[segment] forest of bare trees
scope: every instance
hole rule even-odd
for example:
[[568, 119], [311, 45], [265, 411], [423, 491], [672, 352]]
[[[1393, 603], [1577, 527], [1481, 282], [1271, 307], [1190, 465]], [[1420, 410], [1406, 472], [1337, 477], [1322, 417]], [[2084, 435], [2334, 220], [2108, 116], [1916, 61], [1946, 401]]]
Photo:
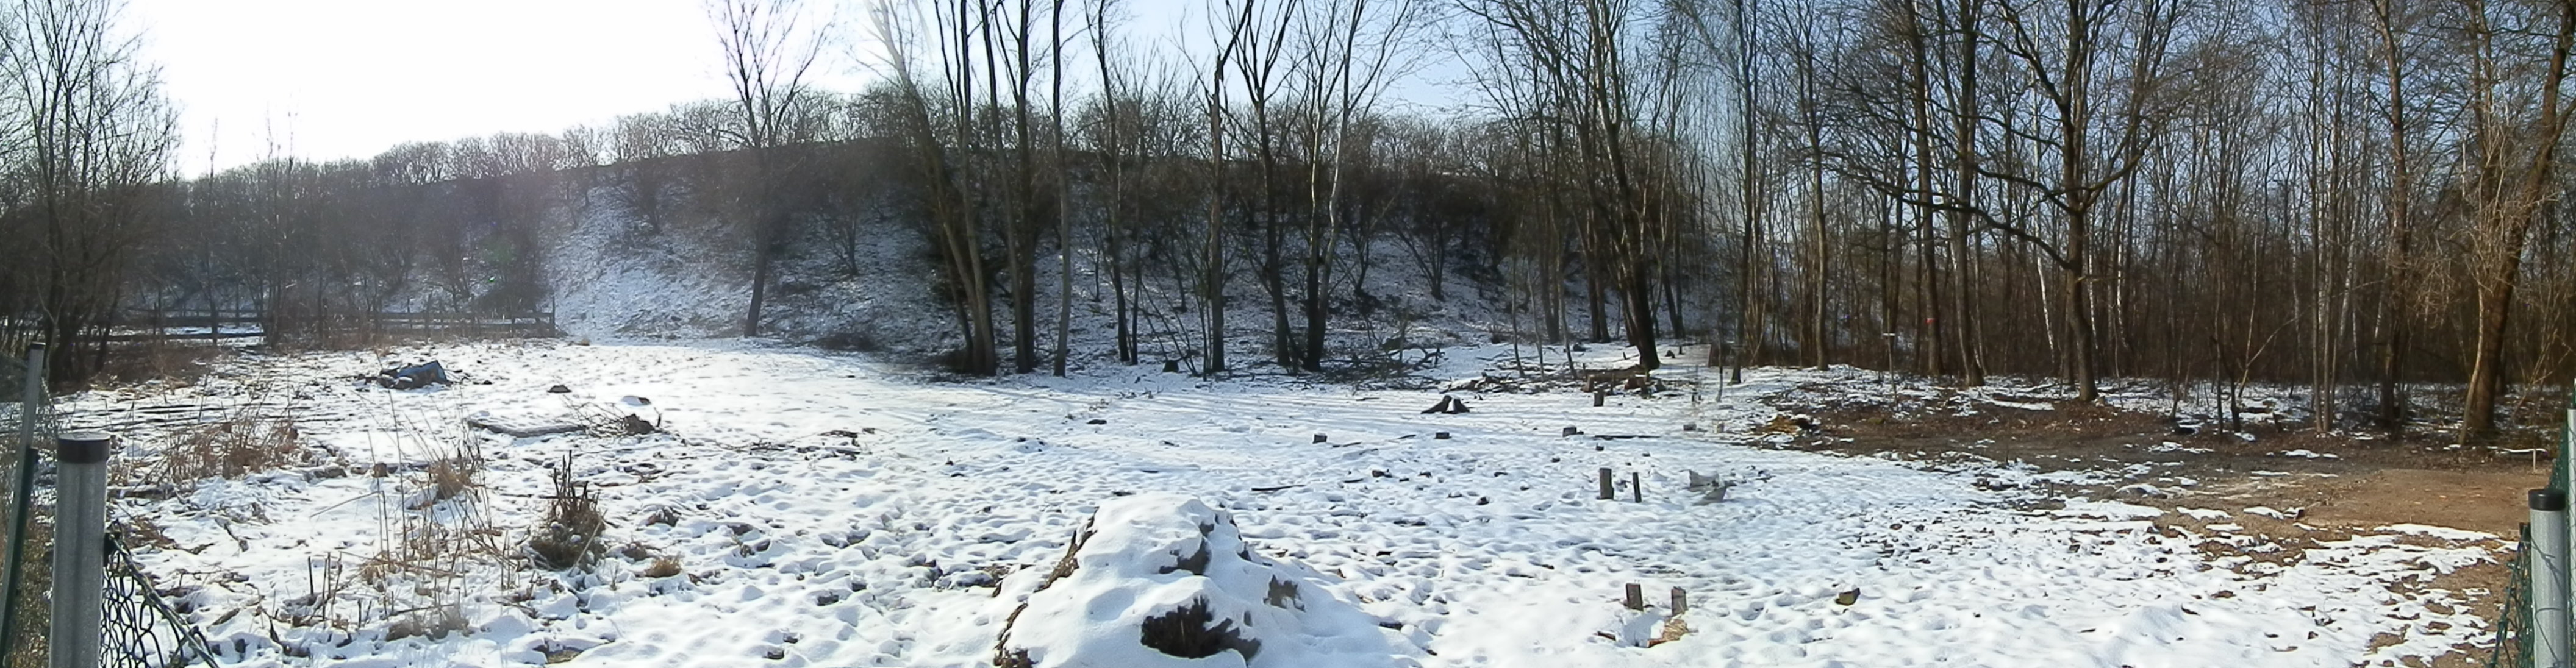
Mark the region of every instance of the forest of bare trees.
[[117, 5], [109, 0], [13, 0], [0, 4], [0, 238], [8, 242], [0, 248], [0, 350], [16, 351], [33, 340], [53, 340], [60, 351], [52, 364], [56, 378], [83, 378], [101, 364], [104, 352], [92, 335], [121, 303], [124, 271], [152, 239], [169, 186], [165, 167], [174, 139], [175, 117], [160, 93], [155, 71], [136, 62], [136, 43], [117, 28]]
[[[635, 243], [681, 234], [734, 240], [754, 279], [741, 333], [764, 335], [763, 302], [793, 258], [857, 268], [869, 243], [908, 234], [934, 253], [940, 319], [954, 332], [944, 363], [963, 374], [1065, 372], [1068, 358], [1164, 363], [1195, 373], [1324, 372], [1362, 363], [1378, 344], [1334, 334], [1443, 304], [1483, 303], [1496, 339], [1627, 344], [1641, 365], [1858, 364], [1973, 386], [1998, 373], [2055, 378], [2088, 402], [2110, 381], [2236, 391], [2255, 381], [2304, 385], [2319, 428], [2409, 425], [2412, 392], [2439, 391], [2467, 435], [2494, 434], [2541, 389], [2576, 378], [2576, 239], [2561, 162], [2576, 5], [2536, 0], [1211, 0], [1186, 16], [1140, 16], [1113, 0], [886, 0], [858, 19], [799, 22], [793, 2], [712, 0], [708, 11], [735, 95], [561, 132], [407, 144], [370, 159], [319, 163], [286, 156], [194, 178], [173, 178], [168, 111], [103, 19], [113, 3], [13, 1], [0, 67], [0, 222], [12, 242], [0, 282], [0, 349], [39, 339], [79, 343], [131, 309], [258, 309], [274, 335], [322, 341], [399, 307], [511, 314], [544, 307], [548, 247], [588, 211], [612, 211]], [[879, 45], [867, 90], [824, 91], [806, 77], [830, 43]], [[1106, 350], [1082, 350], [1070, 336], [1076, 299], [1097, 301], [1113, 334]], [[1394, 100], [1389, 90], [1405, 78], [1460, 78], [1448, 100]], [[1706, 359], [1669, 359], [1674, 340], [1712, 342]], [[1386, 275], [1410, 276], [1401, 295], [1380, 288]]]

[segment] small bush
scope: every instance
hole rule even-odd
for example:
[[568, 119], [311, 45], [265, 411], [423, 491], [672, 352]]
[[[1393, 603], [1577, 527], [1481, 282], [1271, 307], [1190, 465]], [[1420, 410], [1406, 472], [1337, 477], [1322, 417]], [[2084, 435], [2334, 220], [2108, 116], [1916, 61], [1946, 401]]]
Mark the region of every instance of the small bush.
[[229, 478], [301, 463], [305, 458], [300, 443], [300, 433], [290, 420], [252, 415], [246, 413], [180, 432], [162, 454], [155, 482], [188, 482], [212, 478]]
[[479, 457], [462, 451], [453, 455], [436, 459], [430, 462], [426, 468], [430, 488], [434, 499], [441, 500], [455, 499], [477, 488], [476, 477], [480, 470], [481, 462]]
[[180, 340], [148, 339], [137, 345], [112, 348], [97, 378], [105, 384], [130, 385], [159, 380], [182, 385], [194, 384], [211, 371], [211, 362], [222, 355], [222, 349], [210, 342], [195, 342]]
[[682, 573], [682, 565], [678, 559], [671, 557], [660, 557], [655, 559], [644, 569], [640, 573], [643, 577], [654, 578], [661, 578], [674, 576]]
[[607, 524], [597, 507], [596, 498], [586, 484], [573, 479], [573, 461], [568, 453], [561, 463], [553, 469], [554, 494], [549, 496], [547, 512], [542, 525], [530, 533], [528, 550], [532, 560], [540, 567], [552, 570], [568, 569], [585, 565], [604, 550], [599, 539]]

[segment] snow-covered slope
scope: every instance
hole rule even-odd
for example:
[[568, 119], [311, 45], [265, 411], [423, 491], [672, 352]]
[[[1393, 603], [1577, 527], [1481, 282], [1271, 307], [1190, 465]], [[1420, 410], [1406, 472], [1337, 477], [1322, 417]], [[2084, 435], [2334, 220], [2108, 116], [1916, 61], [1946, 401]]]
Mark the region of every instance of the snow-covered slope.
[[[1383, 632], [1373, 656], [1428, 666], [2343, 666], [2432, 653], [2486, 636], [2463, 594], [2425, 586], [2430, 577], [2492, 557], [2484, 541], [2389, 533], [2277, 549], [2305, 555], [2279, 563], [2203, 554], [2199, 536], [2155, 525], [2157, 509], [1997, 490], [2038, 475], [2015, 465], [1924, 466], [1753, 447], [1751, 429], [1773, 415], [1753, 399], [1807, 383], [1867, 383], [1863, 373], [1756, 370], [1727, 392], [1615, 395], [1597, 409], [1588, 395], [1455, 392], [1471, 412], [1425, 415], [1438, 394], [1305, 385], [1287, 380], [1214, 382], [1117, 366], [1076, 376], [926, 384], [861, 358], [734, 344], [594, 346], [536, 342], [404, 349], [399, 357], [440, 359], [465, 380], [454, 386], [396, 393], [344, 379], [384, 361], [367, 352], [252, 359], [175, 395], [90, 394], [73, 404], [76, 423], [127, 423], [125, 461], [146, 462], [167, 447], [141, 420], [153, 405], [281, 404], [325, 460], [282, 472], [178, 485], [170, 494], [120, 500], [119, 514], [155, 523], [169, 540], [140, 557], [184, 598], [231, 665], [481, 666], [561, 660], [576, 666], [986, 666], [1014, 609], [1073, 605], [1035, 587], [1094, 513], [1151, 528], [1221, 511], [1237, 525], [1245, 561], [1312, 568], [1313, 604], [1346, 601]], [[568, 456], [606, 514], [610, 549], [593, 568], [558, 574], [467, 558], [402, 563], [452, 569], [454, 582], [377, 560], [428, 535], [481, 536], [513, 556], [556, 492], [546, 467]], [[513, 438], [454, 427], [470, 412], [637, 406], [638, 396], [659, 413], [662, 433]], [[1124, 563], [1073, 581], [1099, 626], [1055, 627], [1047, 647], [1126, 642], [1120, 619], [1157, 613], [1152, 564]], [[480, 451], [479, 493], [428, 499], [426, 461], [469, 444]], [[1441, 373], [1468, 379], [1501, 363], [1501, 348], [1448, 350]], [[420, 604], [457, 612], [456, 633], [422, 635]], [[1736, 483], [1721, 502], [1686, 486], [1695, 472]], [[1618, 501], [1595, 499], [1600, 468], [1614, 471]], [[1644, 611], [1621, 606], [1629, 583], [1648, 593]], [[1678, 587], [1690, 605], [1677, 619], [1664, 600]]]
[[[597, 193], [559, 213], [561, 224], [550, 228], [546, 274], [559, 327], [572, 336], [604, 341], [719, 338], [739, 335], [749, 301], [751, 252], [740, 231], [716, 221], [687, 220], [648, 232], [613, 204], [616, 198]], [[918, 222], [891, 215], [861, 223], [854, 246], [814, 230], [788, 247], [764, 310], [764, 336], [791, 342], [826, 342], [834, 347], [895, 352], [917, 359], [956, 348], [962, 341], [954, 311], [942, 293], [946, 278]], [[1328, 336], [1337, 357], [1372, 351], [1392, 339], [1405, 338], [1438, 345], [1483, 342], [1514, 327], [1491, 288], [1454, 267], [1446, 278], [1444, 299], [1432, 300], [1422, 264], [1395, 241], [1382, 241], [1369, 253], [1364, 290], [1374, 301], [1364, 317], [1357, 302], [1358, 258], [1344, 250], [1328, 290], [1337, 304]], [[1149, 275], [1133, 284], [1140, 352], [1155, 361], [1196, 356], [1200, 324], [1190, 286], [1176, 283], [1170, 261], [1139, 261]], [[1112, 359], [1114, 305], [1098, 239], [1076, 238], [1072, 269], [1071, 350], [1078, 365]], [[1237, 365], [1258, 365], [1268, 358], [1272, 331], [1268, 296], [1239, 257], [1229, 287], [1230, 336]], [[1063, 266], [1050, 246], [1036, 265], [1041, 350], [1051, 350]], [[994, 311], [1009, 355], [1010, 311], [998, 277]], [[1582, 312], [1568, 313], [1567, 331], [1584, 331]], [[1289, 303], [1295, 326], [1304, 324], [1294, 302]]]

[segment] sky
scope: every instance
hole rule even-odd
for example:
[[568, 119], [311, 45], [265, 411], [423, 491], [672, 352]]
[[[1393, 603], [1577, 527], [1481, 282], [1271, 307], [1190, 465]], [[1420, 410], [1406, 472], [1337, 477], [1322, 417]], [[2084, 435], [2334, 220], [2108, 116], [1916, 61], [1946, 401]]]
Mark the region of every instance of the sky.
[[182, 174], [197, 174], [277, 156], [295, 155], [320, 160], [370, 156], [405, 141], [444, 140], [502, 132], [553, 132], [684, 102], [726, 96], [713, 29], [696, 0], [440, 0], [414, 3], [367, 0], [129, 0], [125, 18], [142, 33], [144, 56], [161, 66], [166, 93], [180, 105], [183, 143], [177, 166]]
[[[620, 115], [664, 110], [673, 104], [728, 96], [714, 29], [698, 0], [127, 0], [126, 25], [140, 31], [144, 59], [159, 64], [166, 92], [179, 106], [182, 143], [175, 166], [181, 175], [198, 175], [277, 156], [324, 160], [370, 157], [406, 141], [443, 141], [502, 132], [553, 133], [584, 124], [606, 124]], [[861, 46], [866, 31], [856, 0], [807, 0], [811, 23], [834, 23], [840, 42], [811, 80], [828, 90], [858, 90], [875, 77]], [[1126, 30], [1139, 48], [1171, 48], [1198, 35], [1184, 27], [1206, 9], [1202, 0], [1126, 0]], [[1400, 84], [1390, 96], [1438, 103], [1456, 91], [1427, 87], [1419, 80]]]

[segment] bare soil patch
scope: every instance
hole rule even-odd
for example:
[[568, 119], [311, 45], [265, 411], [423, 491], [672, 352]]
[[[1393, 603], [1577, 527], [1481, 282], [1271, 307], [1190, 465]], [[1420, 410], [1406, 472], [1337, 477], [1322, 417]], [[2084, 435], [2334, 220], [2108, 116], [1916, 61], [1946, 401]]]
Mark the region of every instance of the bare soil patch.
[[[2267, 561], [2298, 560], [2303, 548], [2398, 524], [2417, 524], [2485, 532], [2500, 538], [2482, 542], [2502, 560], [2526, 515], [2525, 490], [2546, 484], [2549, 453], [2498, 454], [2495, 449], [2462, 447], [2441, 434], [2319, 433], [2302, 428], [2252, 427], [2243, 434], [2181, 424], [2159, 415], [2060, 403], [2045, 411], [1986, 403], [1968, 415], [1901, 405], [1780, 406], [1813, 417], [1788, 447], [1847, 454], [1929, 460], [1984, 459], [2027, 464], [2046, 471], [2082, 470], [2106, 473], [2111, 482], [2071, 486], [2064, 493], [2162, 508], [2215, 508], [2235, 514], [2222, 522], [2238, 526], [2227, 540], [2211, 539], [2200, 547], [2216, 556], [2239, 554]], [[2407, 587], [2469, 592], [2479, 613], [2495, 620], [2509, 573], [2503, 563], [2483, 563]], [[2450, 629], [2459, 638], [2454, 652], [2422, 666], [2483, 666], [2487, 652], [2476, 646], [2493, 640], [2490, 629]], [[2169, 512], [2157, 524], [2210, 537], [2209, 522]], [[2258, 507], [2280, 510], [2285, 516], [2273, 519], [2243, 510]], [[2047, 400], [2006, 398], [2015, 404], [2046, 405]]]

